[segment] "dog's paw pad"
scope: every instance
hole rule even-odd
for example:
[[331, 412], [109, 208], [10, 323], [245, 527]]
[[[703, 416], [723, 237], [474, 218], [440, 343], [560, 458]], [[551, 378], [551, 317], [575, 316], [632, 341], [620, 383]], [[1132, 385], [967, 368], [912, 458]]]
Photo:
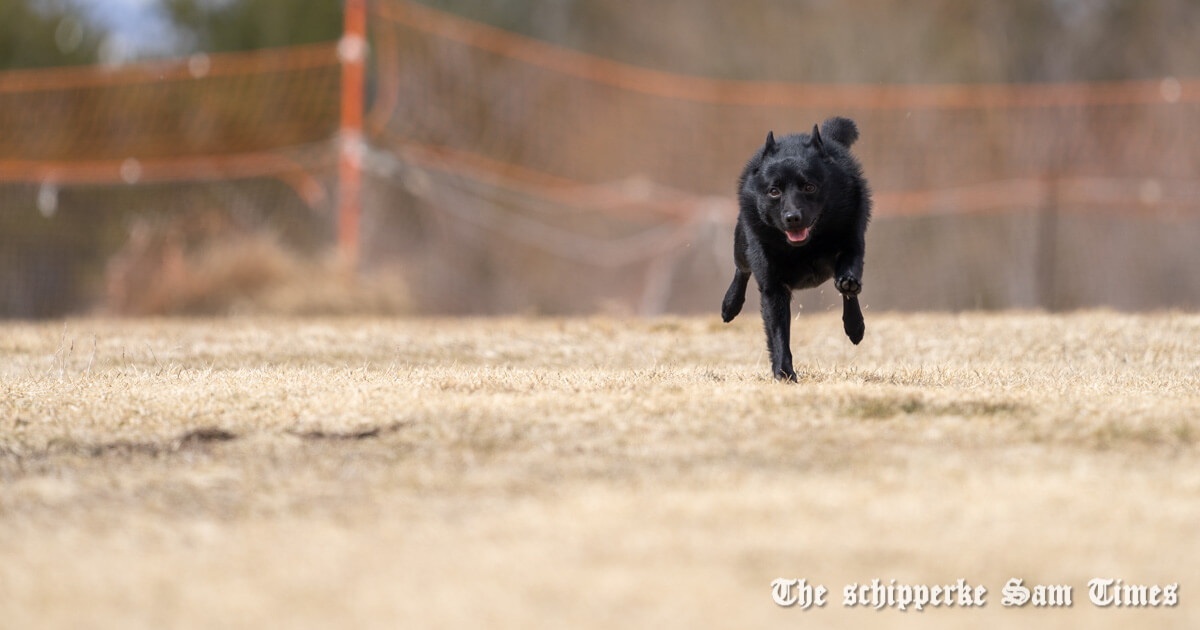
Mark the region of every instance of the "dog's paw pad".
[[845, 295], [858, 295], [861, 291], [862, 287], [861, 283], [856, 277], [849, 275], [836, 279], [836, 287], [839, 292]]

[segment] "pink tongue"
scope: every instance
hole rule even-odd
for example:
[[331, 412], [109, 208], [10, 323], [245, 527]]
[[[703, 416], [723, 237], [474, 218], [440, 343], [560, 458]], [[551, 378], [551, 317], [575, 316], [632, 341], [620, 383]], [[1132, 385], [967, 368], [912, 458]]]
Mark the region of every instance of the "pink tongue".
[[793, 242], [797, 242], [805, 240], [808, 236], [810, 229], [807, 227], [801, 230], [788, 230], [786, 233], [789, 240]]

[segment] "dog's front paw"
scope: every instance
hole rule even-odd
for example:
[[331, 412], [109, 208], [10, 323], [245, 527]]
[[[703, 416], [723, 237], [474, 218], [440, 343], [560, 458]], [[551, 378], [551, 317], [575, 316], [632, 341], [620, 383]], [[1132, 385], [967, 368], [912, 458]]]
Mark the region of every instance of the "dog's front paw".
[[788, 365], [781, 366], [774, 369], [774, 375], [776, 379], [783, 382], [794, 383], [798, 382], [798, 378], [793, 368]]
[[841, 294], [854, 296], [859, 294], [862, 289], [861, 281], [853, 275], [848, 274], [836, 279], [835, 285], [837, 289]]

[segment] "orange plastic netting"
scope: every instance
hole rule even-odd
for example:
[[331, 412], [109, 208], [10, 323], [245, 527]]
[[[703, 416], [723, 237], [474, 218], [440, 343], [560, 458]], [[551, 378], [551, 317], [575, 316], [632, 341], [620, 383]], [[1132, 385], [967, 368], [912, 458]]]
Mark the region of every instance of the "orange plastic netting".
[[[338, 182], [348, 163], [363, 168], [364, 225], [340, 245], [357, 250], [360, 231], [366, 260], [398, 256], [421, 268], [445, 266], [445, 274], [417, 273], [440, 291], [458, 292], [449, 310], [472, 309], [480, 288], [461, 277], [486, 277], [497, 260], [534, 286], [553, 260], [568, 269], [609, 268], [608, 299], [645, 302], [683, 248], [702, 243], [714, 268], [727, 264], [725, 234], [734, 217], [733, 186], [743, 164], [769, 131], [804, 131], [830, 115], [856, 119], [863, 135], [856, 147], [874, 190], [876, 218], [1015, 217], [993, 259], [977, 254], [984, 233], [955, 245], [961, 249], [908, 260], [940, 269], [951, 259], [976, 261], [982, 270], [1000, 267], [1002, 255], [1038, 261], [997, 281], [1001, 297], [980, 301], [971, 282], [941, 295], [899, 290], [879, 303], [907, 307], [1039, 304], [1028, 284], [1050, 287], [1048, 267], [1071, 263], [1052, 246], [1076, 228], [1057, 226], [1055, 215], [1162, 221], [1197, 217], [1200, 201], [1200, 79], [1174, 78], [1110, 83], [905, 85], [808, 84], [710, 79], [639, 67], [551, 44], [403, 0], [377, 0], [368, 4], [369, 57], [363, 137], [342, 137], [343, 75], [347, 42], [96, 67], [0, 71], [0, 264], [0, 285], [25, 285], [31, 277], [59, 292], [57, 276], [75, 278], [77, 271], [38, 272], [44, 258], [86, 255], [78, 265], [95, 267], [123, 245], [120, 224], [95, 218], [98, 213], [142, 216], [217, 209], [283, 234], [301, 234], [309, 248], [336, 242]], [[481, 238], [465, 263], [440, 252], [464, 239]], [[480, 310], [518, 309], [526, 288], [510, 292]], [[1176, 254], [1165, 253], [1138, 274], [1174, 269]], [[890, 227], [881, 223], [872, 233], [886, 253]], [[1161, 299], [1128, 298], [1124, 304], [1172, 303], [1164, 287]], [[1078, 298], [1081, 304], [1110, 299], [1099, 273], [1097, 298]], [[715, 281], [705, 276], [681, 291], [707, 291]], [[907, 234], [894, 247], [908, 247], [924, 236]], [[635, 264], [650, 271], [620, 275]]]

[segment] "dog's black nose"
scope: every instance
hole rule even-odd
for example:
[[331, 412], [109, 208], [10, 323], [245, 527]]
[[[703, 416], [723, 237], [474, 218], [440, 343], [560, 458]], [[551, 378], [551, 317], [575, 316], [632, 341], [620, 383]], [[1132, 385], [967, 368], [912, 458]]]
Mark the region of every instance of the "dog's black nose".
[[798, 212], [791, 212], [784, 214], [783, 219], [786, 228], [798, 227], [802, 224], [802, 215]]

